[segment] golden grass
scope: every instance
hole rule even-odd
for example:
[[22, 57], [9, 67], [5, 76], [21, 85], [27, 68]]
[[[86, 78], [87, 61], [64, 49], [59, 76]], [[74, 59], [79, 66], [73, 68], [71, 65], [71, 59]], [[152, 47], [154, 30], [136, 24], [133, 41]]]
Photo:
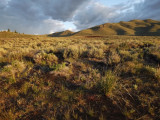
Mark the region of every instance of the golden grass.
[[[116, 36], [94, 37], [58, 37], [36, 36], [31, 36], [23, 37], [25, 36], [16, 37], [0, 38], [0, 107], [0, 119], [29, 119], [48, 120], [55, 119], [59, 120], [68, 119], [130, 119], [142, 119], [144, 115], [152, 119], [160, 119], [159, 103], [160, 83], [160, 72], [159, 68], [160, 58], [159, 59], [160, 53], [159, 49], [160, 41], [160, 37], [152, 36]], [[142, 21], [135, 20], [134, 23], [138, 23]]]

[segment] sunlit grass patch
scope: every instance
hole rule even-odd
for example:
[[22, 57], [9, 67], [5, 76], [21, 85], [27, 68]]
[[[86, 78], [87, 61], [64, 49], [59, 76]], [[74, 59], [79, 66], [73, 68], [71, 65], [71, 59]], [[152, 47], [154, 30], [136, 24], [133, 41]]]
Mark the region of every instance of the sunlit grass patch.
[[145, 115], [149, 115], [152, 119], [159, 119], [159, 114], [158, 107], [160, 79], [159, 60], [159, 37], [121, 36], [91, 37], [64, 37], [62, 38], [38, 36], [36, 37], [12, 38], [4, 39], [0, 38], [0, 104], [0, 119], [45, 119], [55, 119], [59, 120], [64, 119], [130, 119], [137, 119], [141, 118]]
[[115, 85], [118, 78], [116, 77], [115, 73], [114, 73], [111, 71], [106, 71], [104, 77], [102, 77], [102, 79], [98, 81], [97, 88], [97, 89], [105, 95], [106, 95], [110, 94], [111, 91]]

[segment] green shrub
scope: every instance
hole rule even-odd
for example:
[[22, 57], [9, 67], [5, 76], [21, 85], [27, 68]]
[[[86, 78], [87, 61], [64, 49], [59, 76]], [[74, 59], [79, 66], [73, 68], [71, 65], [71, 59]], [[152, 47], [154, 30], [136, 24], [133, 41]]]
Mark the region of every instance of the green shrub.
[[34, 60], [37, 64], [41, 64], [46, 65], [44, 64], [51, 65], [56, 64], [58, 62], [58, 58], [52, 53], [48, 54], [43, 51], [38, 53], [34, 56]]
[[120, 54], [122, 61], [131, 61], [133, 59], [129, 51], [121, 50], [120, 49]]
[[88, 57], [93, 58], [97, 58], [102, 59], [104, 57], [104, 53], [103, 49], [99, 49], [94, 47], [92, 48], [88, 51]]
[[102, 78], [98, 83], [98, 88], [100, 92], [106, 95], [108, 95], [110, 93], [114, 86], [116, 82], [117, 78], [115, 74], [111, 71], [110, 70], [106, 72], [104, 77], [102, 77]]
[[114, 51], [109, 51], [106, 59], [107, 59], [106, 63], [107, 61], [107, 64], [112, 65], [119, 63], [121, 60], [121, 59], [119, 55], [116, 51], [112, 50]]
[[4, 66], [4, 67], [1, 71], [0, 75], [4, 77], [10, 78], [9, 81], [13, 81], [11, 82], [15, 81], [16, 77], [20, 77], [20, 74], [24, 72], [23, 71], [26, 69], [26, 65], [22, 62], [15, 60], [17, 61], [12, 61], [11, 65], [8, 65]]
[[65, 59], [70, 58], [77, 59], [79, 56], [79, 51], [77, 47], [72, 46], [70, 47], [65, 49], [63, 55], [63, 56]]

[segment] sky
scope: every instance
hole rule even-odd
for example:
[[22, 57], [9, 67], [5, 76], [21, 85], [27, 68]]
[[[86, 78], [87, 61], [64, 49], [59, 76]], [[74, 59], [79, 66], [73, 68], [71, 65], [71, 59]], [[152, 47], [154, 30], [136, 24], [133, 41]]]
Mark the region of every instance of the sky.
[[0, 31], [9, 29], [12, 31], [16, 31], [21, 33], [32, 34], [47, 34], [66, 30], [77, 31], [88, 28], [108, 22], [113, 23], [121, 21], [129, 21], [135, 19], [149, 19], [160, 20], [160, 0], [0, 0]]

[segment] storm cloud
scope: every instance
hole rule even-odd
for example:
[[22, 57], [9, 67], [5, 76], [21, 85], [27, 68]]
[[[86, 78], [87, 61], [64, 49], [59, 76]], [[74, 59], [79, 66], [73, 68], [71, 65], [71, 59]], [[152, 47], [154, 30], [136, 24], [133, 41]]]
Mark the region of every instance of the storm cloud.
[[11, 30], [15, 30], [15, 29], [20, 32], [35, 34], [46, 34], [52, 32], [60, 31], [66, 29], [64, 23], [66, 21], [71, 21], [74, 15], [77, 10], [78, 9], [89, 1], [89, 0], [41, 0], [0, 0], [0, 29], [3, 30], [10, 28]]
[[[123, 21], [127, 21], [135, 19], [151, 19], [160, 20], [160, 15], [159, 17], [160, 11], [160, 0], [152, 0], [154, 1], [148, 0], [138, 0], [134, 1], [129, 1], [126, 3], [118, 4], [111, 7], [106, 6], [101, 4], [97, 2], [95, 3], [91, 3], [90, 7], [88, 7], [78, 12], [74, 19], [74, 24], [80, 29], [84, 29], [88, 27], [90, 27], [108, 22], [114, 23], [115, 22]], [[84, 14], [85, 13], [87, 14]]]
[[150, 18], [153, 19], [160, 20], [160, 10], [159, 5], [160, 7], [160, 1], [158, 0], [135, 0], [134, 2], [131, 0], [125, 3], [118, 4], [111, 6], [105, 5], [99, 2], [99, 0], [0, 0], [0, 30], [5, 30], [9, 28], [12, 30], [17, 30], [17, 31], [22, 33], [37, 34], [45, 34], [53, 32], [61, 31], [67, 29], [66, 22], [69, 22], [73, 24], [68, 28], [75, 27], [77, 31], [78, 30], [84, 29], [90, 27], [108, 22], [113, 22], [126, 21], [134, 19], [146, 19]]
[[11, 0], [8, 4], [9, 8], [8, 9], [10, 12], [11, 10], [13, 14], [20, 15], [26, 17], [26, 19], [39, 18], [46, 16], [44, 17], [51, 17], [53, 19], [64, 21], [70, 20], [73, 16], [76, 10], [81, 6], [89, 1], [90, 0]]

